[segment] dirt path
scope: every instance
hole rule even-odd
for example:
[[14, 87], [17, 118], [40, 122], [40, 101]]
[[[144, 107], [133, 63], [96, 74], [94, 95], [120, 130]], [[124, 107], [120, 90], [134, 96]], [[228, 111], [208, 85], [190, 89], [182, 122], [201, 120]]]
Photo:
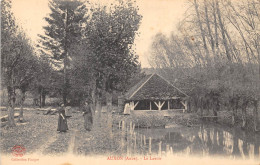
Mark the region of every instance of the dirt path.
[[68, 153], [70, 154], [74, 154], [76, 152], [75, 143], [75, 138], [78, 133], [78, 130], [74, 130], [76, 129], [72, 130], [71, 131], [71, 135], [68, 148]]
[[53, 143], [57, 140], [58, 135], [52, 135], [54, 136], [50, 136], [46, 142], [44, 143], [43, 144], [37, 151], [38, 153], [43, 154], [45, 153], [47, 148]]

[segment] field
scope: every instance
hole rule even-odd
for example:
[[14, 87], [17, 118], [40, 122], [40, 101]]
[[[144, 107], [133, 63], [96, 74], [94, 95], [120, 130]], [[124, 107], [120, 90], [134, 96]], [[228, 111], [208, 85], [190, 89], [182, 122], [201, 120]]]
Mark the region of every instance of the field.
[[[66, 133], [58, 133], [57, 130], [58, 115], [43, 115], [44, 111], [34, 110], [25, 110], [24, 113], [25, 123], [17, 123], [17, 127], [13, 128], [1, 127], [1, 138], [0, 142], [1, 154], [10, 154], [14, 145], [23, 145], [26, 149], [26, 153], [36, 153], [56, 155], [67, 153], [67, 152], [82, 155], [99, 154], [107, 154], [111, 151], [115, 151], [118, 146], [119, 142], [117, 138], [116, 133], [117, 129], [112, 129], [115, 131], [113, 133], [114, 137], [110, 138], [107, 136], [108, 128], [105, 124], [98, 124], [94, 118], [94, 126], [91, 131], [86, 131], [83, 124], [84, 122], [82, 114], [80, 111], [74, 111], [72, 117], [68, 119], [68, 123], [69, 131]], [[1, 116], [7, 114], [7, 111], [1, 111]], [[103, 119], [99, 121], [105, 121], [105, 115]]]

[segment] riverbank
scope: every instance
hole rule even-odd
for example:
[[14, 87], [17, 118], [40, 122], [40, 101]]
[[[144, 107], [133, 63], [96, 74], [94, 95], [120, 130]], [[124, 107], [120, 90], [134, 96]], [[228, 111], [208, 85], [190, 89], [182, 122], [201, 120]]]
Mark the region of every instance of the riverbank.
[[113, 121], [118, 124], [123, 121], [128, 123], [133, 122], [131, 123], [135, 124], [135, 127], [146, 128], [150, 128], [159, 127], [164, 128], [173, 125], [179, 125], [191, 127], [191, 126], [198, 125], [201, 123], [198, 115], [197, 114], [189, 113], [184, 113], [176, 112], [174, 115], [170, 116], [165, 116], [162, 114], [156, 114], [158, 115], [150, 114], [143, 114], [139, 115], [135, 114], [128, 115], [116, 114], [113, 115]]

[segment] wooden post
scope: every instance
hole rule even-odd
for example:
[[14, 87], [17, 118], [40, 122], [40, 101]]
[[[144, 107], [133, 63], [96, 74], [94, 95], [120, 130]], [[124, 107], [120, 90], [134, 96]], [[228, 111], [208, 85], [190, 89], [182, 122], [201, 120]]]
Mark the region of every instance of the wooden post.
[[162, 155], [161, 144], [162, 146], [162, 141], [160, 141], [159, 144], [159, 150], [158, 155], [161, 156]]
[[144, 145], [146, 145], [146, 138], [144, 134]]
[[170, 153], [169, 152], [169, 145], [167, 143], [166, 148], [166, 154]]
[[185, 112], [187, 112], [188, 108], [188, 101], [186, 100], [184, 101], [185, 107]]
[[158, 105], [159, 110], [158, 108], [159, 112], [161, 109], [161, 101], [159, 101], [159, 107]]
[[170, 154], [173, 154], [173, 149], [174, 148], [170, 147]]
[[121, 146], [122, 150], [121, 148], [122, 152], [124, 152], [125, 140], [125, 128], [124, 121], [122, 121], [122, 125], [121, 134]]
[[169, 104], [170, 100], [168, 100], [168, 110], [170, 110], [170, 102]]
[[157, 102], [155, 100], [154, 102], [158, 109], [159, 111], [159, 104], [155, 103]]
[[138, 128], [137, 126], [139, 132], [139, 122], [137, 118], [137, 120]]
[[150, 110], [152, 110], [151, 100], [150, 103]]
[[128, 134], [127, 136], [127, 156], [131, 155], [130, 154], [130, 140]]
[[119, 125], [118, 128], [121, 129], [121, 122], [123, 121], [119, 121]]
[[131, 136], [132, 134], [132, 120], [130, 123], [130, 129], [129, 127], [130, 133]]
[[152, 152], [151, 151], [152, 140], [150, 136], [149, 139], [149, 154], [151, 155]]
[[134, 133], [134, 151], [136, 148], [136, 143], [137, 145], [136, 140], [136, 133]]
[[135, 110], [136, 106], [138, 105], [139, 101], [138, 101], [134, 104], [133, 102], [134, 106], [132, 110]]
[[187, 102], [188, 101], [184, 100], [180, 102], [182, 103], [181, 104], [184, 106], [183, 113], [186, 111], [187, 111]]
[[122, 121], [122, 131], [126, 130], [125, 129], [125, 124], [124, 123], [126, 122]]
[[143, 146], [143, 136], [141, 134], [141, 141], [140, 145]]
[[165, 103], [165, 101], [163, 101], [160, 105], [160, 111]]
[[131, 126], [132, 122], [131, 121], [129, 125], [128, 126], [126, 122], [126, 128], [127, 132], [126, 132], [127, 146], [127, 155], [130, 156], [131, 152], [131, 147], [132, 137]]

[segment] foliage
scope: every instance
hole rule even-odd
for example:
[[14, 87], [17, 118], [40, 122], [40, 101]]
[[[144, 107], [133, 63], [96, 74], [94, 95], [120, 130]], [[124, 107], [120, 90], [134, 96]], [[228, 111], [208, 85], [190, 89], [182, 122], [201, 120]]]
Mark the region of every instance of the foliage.
[[85, 33], [86, 41], [93, 55], [92, 61], [95, 63], [95, 68], [97, 80], [97, 87], [105, 89], [106, 91], [115, 90], [122, 90], [128, 79], [133, 76], [137, 70], [139, 66], [136, 55], [132, 48], [134, 41], [142, 17], [138, 13], [138, 9], [135, 7], [133, 2], [129, 1], [124, 2], [120, 0], [119, 4], [112, 5], [108, 7], [100, 7], [95, 9], [92, 14]]
[[68, 76], [67, 70], [70, 64], [71, 54], [68, 54], [69, 50], [72, 44], [81, 40], [81, 32], [82, 28], [85, 24], [85, 15], [87, 10], [84, 2], [79, 1], [63, 0], [54, 0], [49, 2], [49, 5], [51, 12], [48, 17], [45, 17], [45, 21], [49, 24], [43, 27], [45, 31], [45, 35], [39, 35], [40, 39], [39, 42], [40, 44], [38, 45], [42, 53], [43, 54], [48, 55], [55, 60], [53, 60], [54, 64], [59, 68], [63, 68], [63, 74], [64, 80], [62, 86], [63, 92], [62, 90], [64, 104], [66, 105], [67, 101], [67, 96], [69, 92], [70, 84]]
[[48, 17], [45, 17], [45, 21], [49, 24], [43, 27], [45, 31], [45, 35], [39, 35], [40, 39], [40, 45], [39, 45], [46, 54], [51, 54], [53, 59], [57, 60], [64, 59], [66, 55], [68, 49], [70, 49], [70, 45], [78, 40], [81, 34], [81, 26], [83, 26], [85, 13], [86, 12], [86, 8], [83, 2], [78, 1], [64, 0], [54, 0], [49, 2], [49, 5], [51, 12]]
[[[16, 24], [13, 14], [11, 10], [11, 2], [7, 0], [3, 0], [5, 1], [1, 1], [2, 10], [1, 11], [1, 35], [2, 33], [1, 41], [2, 45], [1, 46], [1, 70], [2, 86], [6, 87], [8, 94], [9, 117], [9, 126], [15, 126], [14, 119], [14, 110], [13, 110], [16, 99], [16, 89], [20, 89], [22, 91], [23, 95], [21, 103], [22, 104], [24, 100], [25, 94], [30, 84], [34, 78], [35, 74], [35, 69], [38, 60], [34, 53], [34, 50], [31, 44], [29, 39], [27, 37], [23, 32], [23, 30], [19, 28]], [[20, 113], [20, 114], [22, 118], [22, 113]]]

